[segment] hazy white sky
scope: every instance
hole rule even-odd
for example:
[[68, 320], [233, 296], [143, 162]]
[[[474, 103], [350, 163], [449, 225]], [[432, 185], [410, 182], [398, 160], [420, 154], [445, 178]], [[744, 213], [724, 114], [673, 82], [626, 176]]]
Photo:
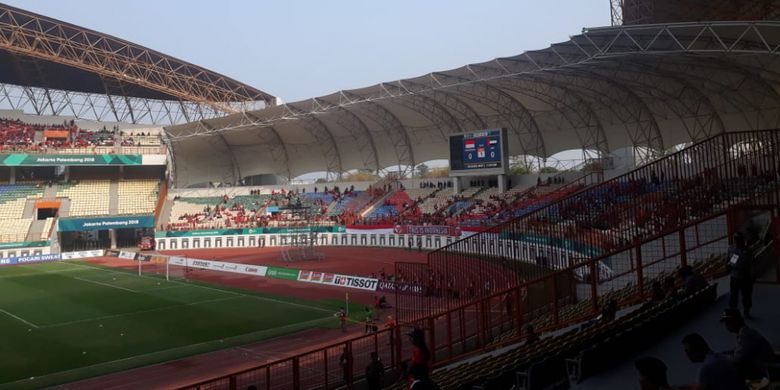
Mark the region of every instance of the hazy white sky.
[[[386, 1], [354, 0], [311, 1], [219, 0], [4, 0], [7, 4], [121, 38], [150, 48], [223, 74], [279, 97], [288, 102], [324, 95], [343, 89], [356, 88], [452, 68], [545, 47], [579, 33], [582, 28], [609, 25], [609, 0], [400, 0]], [[563, 152], [559, 159], [579, 158], [579, 153]], [[428, 162], [433, 166], [447, 166], [447, 160]]]
[[189, 0], [3, 0], [8, 4], [128, 40], [224, 74], [289, 101], [324, 95], [342, 89], [355, 88], [451, 68], [546, 47], [551, 43], [565, 40], [585, 27], [609, 25], [609, 0], [429, 0], [404, 0], [382, 1], [358, 0], [335, 1]]

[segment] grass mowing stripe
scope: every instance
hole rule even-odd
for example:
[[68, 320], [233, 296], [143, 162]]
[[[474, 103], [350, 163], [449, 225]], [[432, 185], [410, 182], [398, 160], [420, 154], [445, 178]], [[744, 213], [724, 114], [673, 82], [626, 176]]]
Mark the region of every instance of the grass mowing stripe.
[[[75, 261], [32, 266], [28, 269], [3, 269], [0, 275], [23, 274], [38, 271], [41, 278], [20, 278], [10, 283], [0, 283], [0, 290], [13, 306], [0, 305], [47, 328], [29, 331], [14, 318], [0, 316], [7, 329], [9, 351], [16, 351], [14, 359], [0, 359], [0, 390], [7, 388], [41, 388], [70, 382], [88, 377], [150, 364], [155, 364], [209, 351], [229, 349], [313, 327], [335, 328], [331, 314], [342, 302], [324, 300], [310, 301], [221, 285], [211, 286], [208, 282], [195, 279], [165, 281], [164, 276], [149, 274], [139, 275], [132, 270]], [[133, 289], [136, 294], [130, 294], [113, 288], [117, 285]], [[13, 296], [30, 296], [29, 304], [14, 300]], [[41, 310], [19, 310], [37, 307]], [[100, 285], [91, 282], [100, 282], [111, 286]]]
[[26, 320], [7, 311], [2, 309], [0, 309], [0, 313], [1, 312], [9, 316], [26, 324], [35, 328], [40, 328], [39, 326]]
[[26, 273], [13, 274], [5, 276], [0, 276], [0, 279], [10, 279], [26, 277], [31, 277], [40, 276], [40, 272], [51, 273], [61, 273], [76, 272], [80, 270], [76, 269], [62, 269], [64, 270], [52, 271], [39, 270], [35, 271]]
[[[303, 327], [316, 324], [320, 322], [328, 321], [332, 321], [332, 316], [330, 316], [302, 322], [294, 323], [267, 329], [228, 337], [221, 339], [216, 339], [198, 343], [162, 350], [131, 356], [125, 358], [102, 362], [92, 365], [41, 375], [33, 378], [37, 381], [46, 381], [48, 377], [64, 375], [73, 372], [92, 369], [104, 366], [157, 355], [162, 355], [176, 351], [182, 350], [193, 349], [197, 350], [200, 347], [215, 343], [226, 344], [249, 337], [254, 338], [266, 333], [290, 328]], [[30, 379], [22, 379], [17, 381], [0, 384], [0, 386], [5, 386], [9, 385], [13, 386], [26, 385], [33, 383]], [[163, 361], [152, 365], [168, 364], [170, 361]], [[64, 388], [68, 387], [61, 385], [55, 387]], [[196, 353], [204, 353], [209, 351], [204, 351]]]
[[125, 316], [148, 313], [189, 306], [218, 302], [243, 297], [235, 296], [225, 297], [206, 300], [180, 304], [178, 305], [172, 305], [137, 311], [111, 315], [77, 320], [41, 326], [38, 328], [45, 329], [82, 323], [108, 319], [119, 318]]
[[[260, 300], [277, 303], [300, 307], [318, 311], [332, 313], [333, 309], [325, 309], [320, 307], [302, 304], [281, 300], [249, 294], [246, 294], [234, 291], [212, 287], [205, 286], [194, 283], [185, 283], [173, 280], [169, 280], [169, 282], [175, 283], [187, 286], [191, 286], [209, 290], [222, 292], [225, 293], [249, 297]], [[125, 275], [132, 274], [129, 272], [112, 270], [107, 268], [78, 263], [65, 263], [67, 264], [113, 273]], [[139, 277], [157, 280], [158, 278], [143, 275], [139, 275]]]
[[142, 291], [139, 291], [119, 286], [101, 282], [75, 276], [72, 277], [72, 279], [78, 280], [84, 282], [91, 283], [99, 285], [122, 290], [134, 293], [139, 293]]

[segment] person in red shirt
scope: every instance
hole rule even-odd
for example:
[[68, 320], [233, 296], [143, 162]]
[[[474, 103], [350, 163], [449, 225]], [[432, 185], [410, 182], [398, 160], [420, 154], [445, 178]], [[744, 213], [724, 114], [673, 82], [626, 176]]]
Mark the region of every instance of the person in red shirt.
[[387, 316], [387, 321], [385, 325], [386, 328], [391, 329], [395, 328], [397, 325], [397, 323], [392, 316]]
[[430, 352], [425, 341], [425, 334], [423, 330], [418, 328], [416, 328], [408, 334], [410, 336], [413, 347], [411, 360], [410, 364], [411, 366], [418, 365], [424, 366], [425, 368], [429, 368], [431, 356]]

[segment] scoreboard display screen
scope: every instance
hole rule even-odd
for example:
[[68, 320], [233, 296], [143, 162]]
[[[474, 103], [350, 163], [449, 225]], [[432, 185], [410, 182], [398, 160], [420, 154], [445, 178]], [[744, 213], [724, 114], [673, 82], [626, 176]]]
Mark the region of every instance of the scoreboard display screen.
[[451, 135], [450, 140], [450, 170], [452, 175], [499, 174], [505, 173], [507, 156], [505, 139], [506, 135], [506, 129], [495, 129]]

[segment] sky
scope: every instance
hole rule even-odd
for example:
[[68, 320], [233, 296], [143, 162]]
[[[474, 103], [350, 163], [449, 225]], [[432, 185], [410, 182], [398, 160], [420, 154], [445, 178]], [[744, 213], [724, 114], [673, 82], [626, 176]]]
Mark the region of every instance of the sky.
[[471, 0], [408, 0], [376, 1], [364, 0], [332, 1], [194, 0], [1, 0], [7, 4], [124, 39], [226, 75], [290, 102], [328, 94], [343, 89], [356, 88], [458, 67], [467, 64], [543, 48], [579, 33], [583, 27], [609, 26], [609, 0]]

